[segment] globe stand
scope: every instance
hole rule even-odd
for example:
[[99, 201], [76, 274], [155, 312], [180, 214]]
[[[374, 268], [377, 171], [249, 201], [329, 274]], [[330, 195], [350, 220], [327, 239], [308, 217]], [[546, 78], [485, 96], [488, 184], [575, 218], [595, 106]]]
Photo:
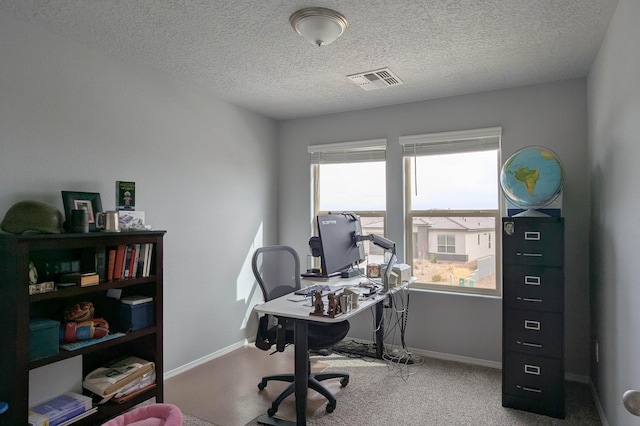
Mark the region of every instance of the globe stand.
[[549, 215], [534, 209], [528, 209], [524, 211], [517, 214], [513, 215], [513, 217], [552, 217]]

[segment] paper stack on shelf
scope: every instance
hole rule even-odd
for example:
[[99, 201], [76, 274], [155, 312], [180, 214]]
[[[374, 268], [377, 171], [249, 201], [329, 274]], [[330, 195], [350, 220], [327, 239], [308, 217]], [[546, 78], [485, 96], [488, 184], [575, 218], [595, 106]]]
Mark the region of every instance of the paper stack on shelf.
[[123, 359], [117, 360], [93, 371], [86, 376], [83, 382], [83, 387], [88, 390], [103, 398], [110, 398], [128, 385], [139, 379], [155, 369], [155, 363], [134, 356], [130, 356]]

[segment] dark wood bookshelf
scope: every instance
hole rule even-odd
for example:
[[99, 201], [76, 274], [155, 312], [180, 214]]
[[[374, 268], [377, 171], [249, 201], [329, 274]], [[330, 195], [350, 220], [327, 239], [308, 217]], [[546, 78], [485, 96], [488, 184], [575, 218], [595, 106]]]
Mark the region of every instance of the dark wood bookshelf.
[[[0, 233], [0, 360], [0, 400], [9, 404], [9, 409], [0, 416], [0, 426], [28, 425], [29, 371], [78, 356], [82, 356], [82, 377], [113, 359], [128, 355], [134, 355], [154, 362], [156, 371], [156, 386], [122, 403], [106, 403], [99, 406], [99, 411], [73, 424], [79, 426], [100, 424], [126, 411], [135, 405], [154, 397], [158, 403], [163, 400], [163, 240], [165, 231], [133, 231], [117, 233], [104, 232], [49, 234], [30, 234], [16, 235]], [[62, 322], [63, 306], [85, 300], [93, 302], [96, 309], [95, 317], [100, 317], [99, 307], [105, 303], [107, 290], [120, 289], [124, 295], [143, 294], [153, 297], [155, 305], [155, 325], [138, 330], [126, 332], [125, 335], [71, 351], [60, 349], [57, 354], [34, 360], [29, 360], [30, 334], [30, 319], [44, 317]], [[33, 258], [42, 261], [71, 257], [80, 264], [83, 271], [95, 269], [97, 253], [122, 245], [153, 244], [153, 249], [149, 276], [109, 281], [102, 279], [98, 285], [83, 287], [70, 287], [49, 292], [29, 295], [29, 263]], [[38, 282], [50, 279], [57, 283], [56, 276], [47, 272], [47, 276]]]

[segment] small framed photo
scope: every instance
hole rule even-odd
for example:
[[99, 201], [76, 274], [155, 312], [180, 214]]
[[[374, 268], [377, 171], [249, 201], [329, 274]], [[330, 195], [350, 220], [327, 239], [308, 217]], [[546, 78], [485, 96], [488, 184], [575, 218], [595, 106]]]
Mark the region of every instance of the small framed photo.
[[96, 221], [97, 213], [102, 211], [101, 197], [99, 193], [62, 191], [62, 195], [66, 220], [69, 221], [71, 217], [71, 211], [74, 210], [85, 209], [88, 211], [89, 221], [89, 231], [96, 231]]

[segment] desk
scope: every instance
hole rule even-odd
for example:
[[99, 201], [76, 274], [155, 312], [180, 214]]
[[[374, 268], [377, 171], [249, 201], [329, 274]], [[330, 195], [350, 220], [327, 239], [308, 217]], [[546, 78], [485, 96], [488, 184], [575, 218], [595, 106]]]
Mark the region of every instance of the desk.
[[[377, 278], [372, 279], [358, 276], [350, 278], [342, 278], [336, 277], [332, 278], [327, 281], [321, 281], [310, 278], [302, 278], [301, 283], [302, 287], [307, 287], [313, 285], [321, 285], [325, 284], [331, 286], [346, 287], [357, 287], [360, 282], [374, 281], [372, 282], [381, 287], [381, 280]], [[375, 302], [375, 312], [374, 312], [376, 328], [375, 337], [375, 358], [382, 360], [384, 344], [384, 325], [382, 321], [384, 310], [382, 300], [384, 300], [384, 296], [378, 296]], [[398, 287], [390, 287], [389, 294], [397, 293], [401, 289], [407, 288], [410, 283], [414, 282], [418, 278], [412, 278], [409, 284], [404, 284]], [[367, 356], [367, 354], [354, 352], [353, 354]]]
[[[275, 417], [263, 416], [258, 419], [258, 424], [277, 425], [291, 425], [306, 426], [306, 413], [309, 369], [308, 354], [308, 326], [309, 322], [335, 323], [347, 320], [353, 316], [383, 302], [387, 295], [375, 295], [363, 300], [359, 300], [357, 307], [334, 318], [309, 315], [314, 309], [310, 306], [305, 306], [305, 302], [294, 302], [290, 300], [292, 294], [289, 294], [262, 304], [257, 305], [253, 308], [258, 313], [290, 318], [294, 323], [294, 364], [296, 412], [296, 423], [279, 419]], [[407, 286], [407, 284], [390, 289], [389, 294], [394, 293]], [[323, 284], [334, 285], [328, 282], [319, 282]], [[382, 347], [381, 341], [379, 345], [381, 351]]]

